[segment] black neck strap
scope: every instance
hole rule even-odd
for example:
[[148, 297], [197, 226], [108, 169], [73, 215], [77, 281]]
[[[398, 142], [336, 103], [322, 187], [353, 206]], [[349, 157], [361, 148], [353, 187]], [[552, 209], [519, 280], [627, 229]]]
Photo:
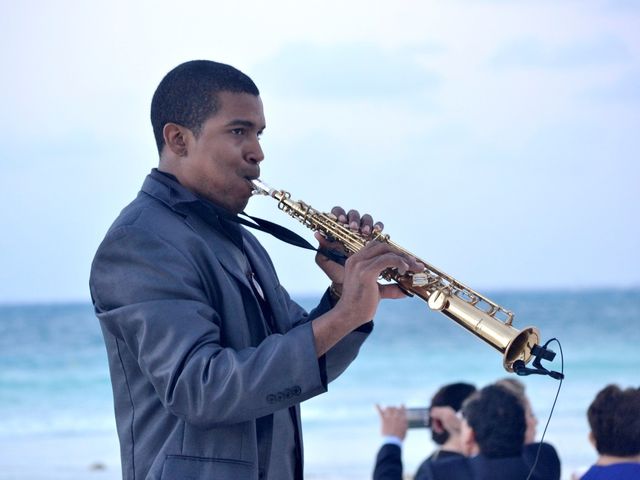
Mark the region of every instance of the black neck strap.
[[318, 252], [335, 262], [344, 265], [347, 256], [341, 252], [335, 250], [319, 249], [315, 247], [302, 237], [296, 233], [280, 225], [267, 220], [251, 216], [243, 212], [241, 214], [252, 220], [251, 222], [239, 216], [229, 214], [224, 216], [225, 219], [245, 226], [251, 228], [265, 232], [286, 243], [302, 248]]

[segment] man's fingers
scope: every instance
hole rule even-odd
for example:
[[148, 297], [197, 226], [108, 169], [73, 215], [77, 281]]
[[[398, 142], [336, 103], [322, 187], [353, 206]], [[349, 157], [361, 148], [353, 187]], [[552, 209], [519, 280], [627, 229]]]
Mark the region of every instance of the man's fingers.
[[360, 231], [360, 221], [361, 221], [359, 212], [357, 210], [351, 209], [349, 211], [347, 215], [349, 228], [353, 231]]
[[359, 261], [376, 260], [377, 264], [382, 267], [378, 273], [388, 268], [396, 268], [401, 275], [408, 271], [417, 272], [424, 270], [424, 266], [412, 257], [396, 250], [387, 243], [376, 241], [369, 242], [369, 243], [355, 255], [351, 257]]
[[367, 236], [371, 234], [373, 227], [373, 220], [372, 216], [368, 214], [364, 214], [361, 218], [360, 225], [360, 229], [363, 235]]
[[387, 252], [395, 251], [388, 243], [377, 241], [369, 241], [356, 255], [361, 258], [366, 259], [373, 258]]
[[379, 285], [379, 289], [381, 298], [388, 299], [399, 299], [407, 297], [407, 294], [395, 284], [386, 284], [384, 285]]
[[442, 422], [438, 419], [432, 419], [431, 426], [432, 430], [437, 433], [442, 433], [445, 431], [443, 427]]
[[359, 210], [352, 209], [347, 212], [341, 206], [334, 206], [331, 211], [331, 213], [337, 220], [340, 224], [347, 226], [350, 230], [359, 232], [365, 236], [369, 236], [374, 231], [381, 232], [384, 228], [384, 224], [378, 221], [374, 223], [373, 217], [369, 214], [360, 215]]
[[343, 208], [339, 206], [336, 206], [332, 208], [331, 213], [337, 218], [339, 222], [343, 224], [347, 224], [348, 221], [346, 212]]
[[329, 239], [321, 233], [316, 231], [314, 234], [314, 236], [319, 243], [321, 247], [326, 248], [333, 250], [344, 251], [343, 245], [339, 242], [335, 240], [331, 240]]

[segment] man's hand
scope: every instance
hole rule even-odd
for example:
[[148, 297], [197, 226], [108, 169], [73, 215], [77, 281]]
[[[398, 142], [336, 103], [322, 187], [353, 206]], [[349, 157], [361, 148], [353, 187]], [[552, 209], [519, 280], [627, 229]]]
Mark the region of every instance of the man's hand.
[[[339, 299], [332, 310], [312, 321], [317, 355], [321, 356], [348, 334], [362, 325], [373, 319], [379, 302], [382, 298], [402, 298], [406, 296], [396, 284], [379, 285], [378, 280], [381, 273], [388, 269], [394, 269], [401, 275], [411, 272], [420, 272], [424, 270], [424, 266], [411, 256], [399, 251], [386, 242], [369, 241], [364, 247], [349, 257], [346, 261], [344, 267], [330, 261], [323, 256], [319, 256], [323, 261], [318, 262], [340, 290]], [[372, 219], [364, 221], [372, 231], [377, 225], [371, 225]]]
[[453, 409], [447, 406], [442, 406], [440, 407], [431, 407], [430, 411], [431, 421], [431, 428], [437, 433], [443, 433], [444, 431], [448, 432], [451, 437], [459, 436], [461, 429], [461, 420]]
[[408, 427], [406, 412], [404, 405], [397, 407], [389, 407], [383, 408], [376, 404], [376, 408], [379, 414], [381, 421], [381, 432], [383, 436], [393, 436], [404, 440]]
[[371, 241], [363, 248], [348, 258], [344, 266], [342, 293], [334, 308], [312, 322], [318, 357], [325, 353], [346, 335], [374, 318], [379, 303], [382, 298], [403, 298], [405, 295], [396, 284], [380, 285], [377, 281], [380, 273], [389, 268], [394, 268], [400, 275], [410, 272], [418, 272], [423, 270], [424, 266], [411, 257], [395, 249], [389, 244], [377, 241]]
[[[372, 216], [368, 214], [361, 215], [357, 210], [351, 210], [347, 213], [342, 207], [336, 206], [331, 210], [331, 214], [335, 216], [338, 222], [347, 227], [351, 230], [359, 233], [365, 237], [369, 237], [374, 231], [382, 231], [384, 227], [383, 222], [378, 222], [374, 223]], [[344, 281], [344, 267], [326, 257], [319, 252], [316, 256], [316, 262], [321, 269], [325, 272], [335, 285], [341, 285]], [[315, 237], [318, 241], [321, 249], [339, 251], [337, 252], [345, 253], [344, 249], [340, 243], [327, 240], [320, 232], [316, 232]]]
[[336, 306], [345, 317], [358, 318], [359, 322], [358, 326], [373, 319], [379, 303], [381, 299], [397, 299], [406, 297], [405, 293], [395, 284], [386, 284], [382, 285], [376, 282], [383, 271], [390, 268], [394, 269], [401, 275], [410, 272], [418, 272], [423, 270], [424, 266], [413, 258], [398, 251], [388, 244], [377, 241], [371, 241], [363, 248], [348, 258], [345, 264], [344, 273], [344, 282], [340, 299]]
[[[472, 437], [469, 437], [469, 430], [464, 420], [450, 407], [446, 406], [440, 407], [431, 407], [430, 411], [431, 421], [431, 428], [436, 433], [448, 432], [449, 436], [444, 445], [446, 450], [458, 452], [466, 456], [476, 455], [475, 445], [472, 441]], [[467, 428], [463, 428], [463, 422]]]

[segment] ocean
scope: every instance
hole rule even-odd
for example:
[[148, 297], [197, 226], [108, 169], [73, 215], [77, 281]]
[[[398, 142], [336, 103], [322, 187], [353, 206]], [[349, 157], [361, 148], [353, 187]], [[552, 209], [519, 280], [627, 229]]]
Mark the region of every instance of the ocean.
[[[120, 478], [118, 449], [106, 355], [99, 326], [90, 303], [66, 304], [0, 305], [0, 479], [77, 479], [114, 480]], [[482, 386], [509, 375], [502, 368], [501, 354], [419, 300], [407, 299], [399, 301], [383, 300], [376, 316], [374, 331], [352, 366], [329, 387], [329, 392], [304, 403], [302, 412], [305, 443], [306, 479], [369, 479], [380, 440], [379, 422], [374, 405], [426, 406], [432, 393], [443, 384], [462, 380]], [[517, 292], [484, 292], [493, 300], [516, 313], [514, 325], [517, 329], [532, 325], [540, 329], [543, 341], [556, 337], [561, 342], [566, 376], [544, 439], [557, 448], [563, 464], [563, 478], [595, 461], [595, 453], [587, 439], [586, 409], [599, 389], [610, 383], [638, 387], [640, 379], [640, 289], [583, 291]], [[538, 420], [538, 440], [550, 413], [559, 382], [548, 377], [522, 377]], [[406, 474], [411, 474], [433, 447], [427, 429], [411, 429], [407, 437], [403, 454]], [[549, 367], [559, 371], [563, 366], [557, 342], [549, 345], [558, 354]], [[315, 299], [299, 298], [301, 305], [312, 307]]]

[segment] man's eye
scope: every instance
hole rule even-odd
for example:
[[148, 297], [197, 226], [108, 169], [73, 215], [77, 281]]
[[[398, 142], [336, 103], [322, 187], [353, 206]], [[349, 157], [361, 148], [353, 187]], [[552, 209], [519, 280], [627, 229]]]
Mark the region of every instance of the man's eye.
[[235, 128], [231, 130], [231, 133], [234, 135], [244, 135], [245, 133], [245, 129], [243, 128]]

